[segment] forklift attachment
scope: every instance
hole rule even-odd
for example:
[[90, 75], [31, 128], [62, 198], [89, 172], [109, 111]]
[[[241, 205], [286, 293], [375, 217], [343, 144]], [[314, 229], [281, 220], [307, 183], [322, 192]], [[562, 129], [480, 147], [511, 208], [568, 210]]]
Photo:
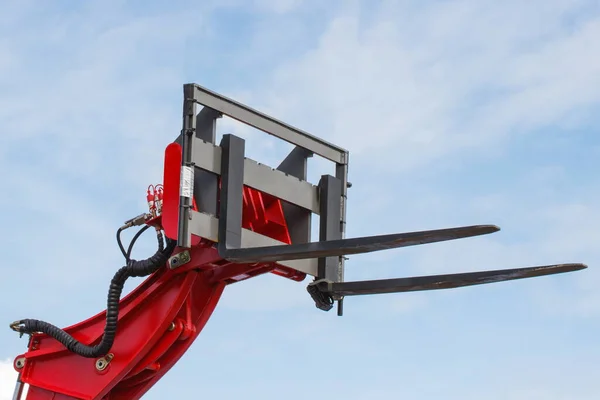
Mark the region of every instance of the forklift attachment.
[[[334, 301], [338, 301], [338, 314], [341, 315], [343, 297], [347, 295], [388, 293], [457, 287], [573, 271], [586, 267], [582, 263], [463, 274], [356, 282], [344, 282], [344, 256], [464, 238], [497, 232], [501, 229], [494, 225], [480, 225], [353, 238], [345, 238], [347, 189], [351, 186], [348, 181], [348, 151], [237, 102], [195, 84], [184, 85], [183, 130], [177, 141], [181, 146], [179, 164], [180, 176], [178, 225], [176, 239], [181, 248], [191, 248], [194, 238], [208, 239], [214, 243], [220, 257], [232, 263], [273, 263], [315, 277], [308, 289], [320, 309], [330, 309]], [[226, 133], [216, 146], [216, 120], [224, 115], [265, 132], [296, 146], [275, 170], [245, 156], [245, 139]], [[335, 175], [322, 175], [317, 185], [307, 182], [307, 159], [316, 154], [335, 164]], [[257, 224], [244, 226], [245, 221], [258, 219], [266, 221], [276, 219], [285, 226], [289, 240], [262, 234], [256, 229]], [[311, 217], [314, 213], [319, 216], [319, 241], [312, 240], [310, 235]], [[248, 217], [248, 203], [261, 203], [263, 198], [272, 198], [271, 206], [257, 209]], [[198, 104], [205, 106], [198, 114], [196, 110]], [[258, 197], [248, 194], [248, 190], [259, 193]]]

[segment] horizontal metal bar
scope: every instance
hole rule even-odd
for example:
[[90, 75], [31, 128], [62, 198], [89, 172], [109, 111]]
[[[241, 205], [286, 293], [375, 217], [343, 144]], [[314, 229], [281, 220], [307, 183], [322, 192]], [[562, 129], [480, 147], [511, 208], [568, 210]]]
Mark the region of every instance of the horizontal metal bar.
[[344, 149], [292, 126], [219, 94], [211, 91], [197, 84], [193, 84], [194, 88], [194, 100], [203, 105], [239, 121], [293, 144], [297, 145], [334, 162], [341, 164], [347, 164], [346, 156], [348, 152]]
[[[285, 201], [299, 206], [311, 211], [316, 214], [320, 213], [319, 205], [318, 190], [316, 186], [280, 171], [250, 159], [246, 158], [244, 164], [244, 184], [258, 190], [272, 195]], [[221, 162], [222, 148], [218, 146], [203, 141], [195, 138], [192, 153], [192, 161], [197, 167], [216, 174], [221, 174]]]
[[[218, 242], [218, 228], [219, 220], [211, 215], [191, 210], [190, 212], [191, 218], [189, 224], [189, 228], [191, 233], [214, 242]], [[242, 248], [249, 248], [260, 247], [281, 245], [285, 246], [287, 244], [243, 228], [242, 231]], [[312, 276], [317, 276], [317, 267], [318, 259], [303, 259], [299, 260], [279, 261], [278, 264], [300, 271]]]
[[330, 282], [322, 281], [314, 283], [323, 293], [336, 294], [345, 296], [358, 295], [367, 295], [432, 290], [447, 289], [521, 279], [537, 277], [548, 275], [578, 271], [587, 268], [586, 264], [572, 263], [521, 268], [441, 275], [363, 281], [345, 282]]

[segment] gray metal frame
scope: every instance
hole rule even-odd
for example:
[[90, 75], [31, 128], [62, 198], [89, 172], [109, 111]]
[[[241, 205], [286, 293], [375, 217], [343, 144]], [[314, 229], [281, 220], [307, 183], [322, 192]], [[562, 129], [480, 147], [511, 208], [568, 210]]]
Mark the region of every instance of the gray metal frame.
[[[284, 200], [283, 206], [293, 245], [311, 243], [311, 214], [320, 215], [320, 240], [345, 238], [347, 181], [349, 152], [344, 149], [240, 103], [205, 88], [197, 84], [184, 84], [183, 129], [177, 140], [182, 145], [182, 191], [180, 199], [178, 245], [183, 248], [191, 247], [191, 233], [216, 241], [223, 254], [241, 249], [278, 246], [285, 245], [269, 238], [241, 228], [241, 198], [240, 185], [246, 185]], [[296, 146], [276, 169], [243, 157], [243, 140], [228, 134], [220, 145], [216, 145], [216, 121], [224, 115], [283, 140]], [[336, 281], [343, 281], [344, 256], [314, 258], [298, 258], [277, 260], [282, 264], [316, 277], [327, 277]], [[317, 186], [307, 181], [307, 160], [315, 154], [335, 163], [336, 177], [323, 177]], [[223, 174], [229, 155], [224, 153], [224, 144], [232, 141], [242, 148], [236, 155], [238, 171], [234, 174]], [[226, 181], [233, 181], [234, 189], [220, 193], [227, 201], [221, 203], [221, 210], [218, 209], [218, 176]], [[231, 225], [235, 228], [226, 230], [225, 238], [219, 235], [220, 224]], [[191, 210], [193, 196], [201, 212]], [[197, 105], [204, 107], [198, 112]], [[219, 214], [226, 218], [216, 218]], [[231, 252], [228, 258], [233, 259]]]
[[[442, 276], [403, 278], [369, 281], [344, 282], [344, 256], [382, 250], [458, 239], [497, 232], [499, 228], [493, 225], [479, 225], [345, 239], [348, 161], [349, 156], [347, 151], [273, 118], [195, 84], [186, 84], [184, 88], [183, 117], [183, 129], [178, 141], [182, 147], [181, 185], [178, 236], [178, 245], [183, 248], [190, 248], [192, 234], [215, 241], [220, 257], [238, 263], [276, 262], [311, 275], [316, 279], [306, 287], [317, 308], [327, 311], [338, 301], [338, 315], [342, 314], [344, 296], [351, 295], [393, 293], [418, 290], [442, 289], [566, 272], [586, 268], [582, 263]], [[292, 240], [292, 244], [284, 244], [260, 234], [242, 228], [243, 190], [244, 184], [282, 200], [284, 212]], [[296, 146], [275, 170], [245, 157], [245, 140], [227, 133], [216, 146], [216, 122], [223, 114], [279, 138]], [[307, 161], [315, 154], [335, 163], [336, 176], [323, 175], [316, 186], [307, 181]], [[319, 241], [311, 241], [311, 214], [319, 215]], [[200, 211], [191, 210], [192, 199], [195, 199]], [[198, 114], [197, 104], [204, 106]]]
[[183, 86], [186, 94], [186, 102], [189, 101], [199, 104], [228, 116], [250, 126], [251, 126], [295, 145], [308, 150], [338, 164], [347, 164], [348, 151], [283, 122], [226, 97], [211, 91], [197, 84], [188, 84]]

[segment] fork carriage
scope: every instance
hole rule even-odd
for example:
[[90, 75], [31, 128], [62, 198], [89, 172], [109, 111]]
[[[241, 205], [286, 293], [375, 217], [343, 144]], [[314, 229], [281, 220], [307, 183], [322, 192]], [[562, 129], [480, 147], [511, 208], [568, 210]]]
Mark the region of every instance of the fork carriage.
[[[334, 301], [338, 301], [338, 315], [342, 315], [343, 297], [348, 295], [375, 294], [456, 287], [570, 271], [583, 266], [569, 264], [476, 273], [372, 281], [344, 282], [344, 256], [375, 251], [462, 238], [496, 232], [500, 229], [493, 225], [479, 225], [436, 230], [345, 239], [349, 151], [337, 146], [196, 84], [184, 85], [184, 112], [183, 130], [177, 141], [181, 146], [181, 182], [177, 234], [178, 246], [188, 249], [192, 244], [192, 237], [207, 238], [215, 243], [220, 256], [232, 262], [276, 262], [280, 271], [290, 268], [315, 278], [307, 289], [319, 309], [330, 310]], [[245, 140], [233, 135], [225, 134], [219, 145], [215, 145], [217, 120], [225, 115], [296, 146], [275, 170], [244, 156]], [[307, 162], [315, 154], [335, 164], [335, 176], [322, 175], [317, 185], [307, 182]], [[288, 233], [279, 238], [276, 231], [258, 231], [247, 221], [263, 218], [258, 224], [278, 223]], [[269, 220], [262, 208], [250, 208], [254, 200], [269, 199], [274, 220]], [[319, 215], [319, 241], [311, 241], [311, 214]], [[197, 114], [196, 105], [203, 105], [201, 111]], [[168, 233], [174, 234], [173, 226]]]

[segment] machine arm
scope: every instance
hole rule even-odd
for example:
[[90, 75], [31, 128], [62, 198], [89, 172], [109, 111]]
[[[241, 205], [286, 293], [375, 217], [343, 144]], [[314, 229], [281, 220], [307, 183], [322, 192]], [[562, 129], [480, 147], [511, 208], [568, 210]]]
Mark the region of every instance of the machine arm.
[[[480, 225], [345, 239], [347, 189], [348, 151], [195, 84], [186, 84], [184, 90], [182, 134], [165, 149], [163, 184], [147, 189], [149, 212], [127, 221], [116, 235], [127, 264], [115, 274], [110, 286], [106, 310], [85, 321], [63, 329], [46, 322], [33, 319], [21, 319], [10, 325], [13, 330], [30, 336], [27, 351], [15, 358], [14, 367], [19, 375], [14, 400], [21, 400], [23, 383], [30, 385], [25, 400], [138, 400], [180, 359], [192, 344], [211, 316], [226, 286], [266, 273], [271, 273], [296, 281], [303, 281], [308, 275], [315, 279], [306, 287], [319, 309], [329, 311], [337, 300], [339, 316], [345, 296], [391, 293], [452, 288], [575, 271], [587, 268], [584, 264], [561, 264], [517, 269], [351, 282], [344, 281], [344, 263], [347, 255], [453, 240], [494, 233], [500, 229], [494, 225]], [[216, 145], [216, 122], [223, 114], [270, 134], [296, 146], [275, 170], [246, 157], [244, 139], [231, 135], [224, 135], [220, 145]], [[157, 252], [147, 260], [131, 260], [131, 251], [136, 238], [151, 226], [156, 229], [159, 246]], [[335, 163], [335, 176], [323, 175], [317, 186], [307, 181], [307, 160], [313, 153]], [[128, 227], [145, 224], [126, 251], [120, 241], [120, 232]], [[125, 280], [131, 277], [148, 277], [125, 298], [120, 299]], [[311, 223], [313, 214], [319, 215], [319, 240], [311, 240]], [[198, 103], [206, 106], [198, 113], [196, 109]]]
[[[22, 334], [29, 334], [41, 332], [53, 337], [70, 351], [83, 357], [90, 358], [105, 356], [113, 345], [117, 329], [117, 323], [119, 312], [119, 302], [125, 282], [129, 277], [143, 277], [152, 274], [165, 264], [175, 247], [176, 241], [168, 239], [166, 249], [163, 242], [163, 235], [160, 229], [157, 229], [158, 249], [154, 255], [146, 260], [138, 261], [130, 259], [131, 247], [129, 252], [125, 254], [127, 265], [118, 270], [111, 282], [108, 294], [106, 316], [106, 323], [101, 341], [93, 346], [83, 344], [63, 330], [47, 322], [34, 319], [26, 319], [17, 321], [10, 325], [12, 329]], [[132, 244], [138, 238], [134, 237]], [[143, 233], [144, 228], [139, 233]]]
[[[163, 267], [148, 278], [136, 289], [119, 302], [118, 331], [110, 348], [103, 356], [88, 357], [77, 354], [49, 335], [37, 333], [30, 337], [28, 352], [17, 357], [14, 363], [21, 382], [29, 384], [26, 400], [64, 400], [95, 399], [112, 400], [139, 399], [176, 363], [194, 341], [208, 320], [219, 300], [225, 284], [223, 270], [229, 267], [224, 265], [217, 269], [201, 270], [203, 266], [220, 260], [216, 250], [198, 249], [193, 252], [194, 263], [176, 270]], [[94, 317], [65, 329], [67, 335], [92, 346], [105, 341], [105, 323], [108, 313], [102, 312]]]

